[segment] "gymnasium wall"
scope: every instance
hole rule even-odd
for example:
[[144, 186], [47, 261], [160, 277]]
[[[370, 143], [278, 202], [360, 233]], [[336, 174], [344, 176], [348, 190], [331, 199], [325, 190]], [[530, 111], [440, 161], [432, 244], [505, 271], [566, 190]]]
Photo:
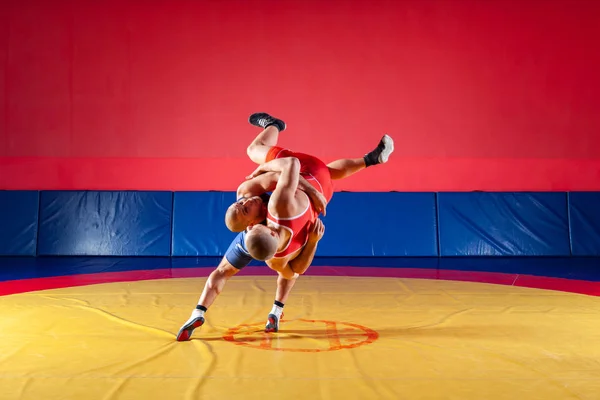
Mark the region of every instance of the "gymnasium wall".
[[368, 170], [336, 185], [337, 190], [370, 192], [560, 191], [600, 190], [600, 45], [599, 2], [582, 0], [466, 1], [224, 0], [220, 1], [6, 0], [0, 3], [0, 190], [77, 190], [232, 191], [246, 173], [254, 168], [244, 150], [257, 131], [245, 121], [253, 111], [268, 111], [285, 118], [290, 128], [281, 136], [281, 145], [315, 154], [326, 160], [365, 154], [386, 131], [396, 139], [396, 151], [389, 165]]

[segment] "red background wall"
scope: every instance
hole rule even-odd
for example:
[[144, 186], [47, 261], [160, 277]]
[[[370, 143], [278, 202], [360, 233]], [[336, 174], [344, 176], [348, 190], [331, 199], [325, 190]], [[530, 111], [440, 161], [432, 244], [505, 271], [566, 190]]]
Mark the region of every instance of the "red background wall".
[[267, 1], [179, 1], [3, 0], [0, 11], [0, 189], [107, 189], [234, 190], [244, 175], [254, 168], [244, 150], [258, 131], [246, 123], [249, 113], [266, 110], [285, 119], [290, 129], [282, 135], [280, 144], [327, 159], [364, 155], [386, 131], [395, 138], [396, 152], [390, 163], [338, 183], [336, 189], [368, 191], [525, 190], [600, 190], [600, 4], [593, 1], [461, 1], [381, 1], [289, 0]]

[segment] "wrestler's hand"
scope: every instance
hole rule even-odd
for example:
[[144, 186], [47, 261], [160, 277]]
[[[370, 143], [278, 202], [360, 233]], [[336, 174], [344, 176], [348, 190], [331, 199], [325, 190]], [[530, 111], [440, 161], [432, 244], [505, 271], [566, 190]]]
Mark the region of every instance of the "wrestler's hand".
[[316, 190], [311, 190], [308, 194], [313, 205], [318, 214], [323, 214], [324, 217], [326, 214], [327, 200], [324, 195]]
[[263, 165], [259, 165], [251, 174], [245, 177], [246, 180], [250, 180], [266, 172], [267, 171], [263, 168], [264, 164]]
[[250, 175], [246, 176], [246, 181], [254, 178], [267, 172], [281, 172], [282, 168], [285, 162], [284, 159], [275, 159], [263, 164], [259, 165]]
[[325, 229], [324, 225], [321, 219], [317, 218], [313, 223], [309, 231], [308, 236], [308, 241], [315, 243], [317, 242], [323, 237]]

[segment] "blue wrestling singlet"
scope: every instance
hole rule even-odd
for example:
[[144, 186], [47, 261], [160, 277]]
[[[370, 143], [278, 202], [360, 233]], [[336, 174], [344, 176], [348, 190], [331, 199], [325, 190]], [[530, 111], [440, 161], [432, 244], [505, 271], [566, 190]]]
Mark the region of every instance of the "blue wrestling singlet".
[[231, 243], [225, 254], [225, 257], [229, 263], [237, 269], [241, 269], [248, 265], [253, 259], [249, 254], [245, 246], [245, 242], [246, 230], [240, 232]]

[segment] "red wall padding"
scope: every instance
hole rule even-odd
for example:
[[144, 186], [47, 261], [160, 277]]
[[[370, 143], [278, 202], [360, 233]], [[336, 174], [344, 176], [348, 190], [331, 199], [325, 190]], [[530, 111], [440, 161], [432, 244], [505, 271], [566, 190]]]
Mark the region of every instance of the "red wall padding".
[[257, 131], [245, 122], [252, 111], [268, 111], [285, 118], [290, 129], [282, 135], [280, 144], [327, 160], [364, 155], [386, 131], [396, 139], [396, 153], [388, 166], [368, 170], [337, 185], [335, 189], [369, 191], [504, 190], [600, 190], [600, 3], [586, 0], [513, 1], [277, 0], [170, 1], [6, 0], [0, 3], [0, 152], [0, 189], [103, 189], [232, 190], [253, 167], [244, 150]]

